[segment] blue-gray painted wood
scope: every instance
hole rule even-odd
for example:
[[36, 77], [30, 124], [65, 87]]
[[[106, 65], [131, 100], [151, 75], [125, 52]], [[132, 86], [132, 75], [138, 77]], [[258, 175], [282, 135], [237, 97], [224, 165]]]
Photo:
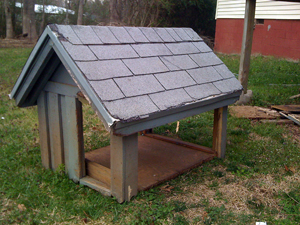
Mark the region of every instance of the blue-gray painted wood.
[[41, 52], [36, 57], [35, 62], [32, 66], [30, 70], [28, 76], [26, 73], [26, 76], [22, 82], [22, 86], [20, 86], [20, 88], [17, 93], [16, 100], [16, 104], [21, 106], [26, 99], [32, 88], [38, 79], [40, 75], [46, 66], [51, 57], [54, 52], [50, 44], [47, 42], [42, 48]]
[[111, 133], [110, 143], [111, 171], [111, 190], [113, 197], [114, 195], [119, 202], [130, 201], [131, 197], [137, 195], [138, 181], [138, 135], [139, 134], [135, 133], [129, 136], [117, 136]]
[[62, 63], [61, 63], [55, 72], [50, 79], [50, 81], [56, 82], [59, 83], [68, 84], [73, 86], [77, 86], [77, 85], [71, 77], [67, 70], [65, 68]]
[[73, 86], [65, 84], [53, 82], [52, 81], [48, 81], [44, 89], [46, 91], [59, 94], [71, 97], [76, 97], [78, 92], [80, 92], [80, 90], [77, 86]]
[[224, 96], [217, 99], [212, 98], [205, 101], [200, 102], [197, 104], [193, 104], [178, 108], [167, 111], [156, 116], [155, 114], [142, 120], [125, 123], [117, 123], [115, 127], [113, 127], [113, 133], [120, 135], [129, 135], [133, 133], [156, 127], [185, 118], [190, 116], [197, 115], [201, 113], [232, 104], [238, 99], [239, 94], [235, 93], [229, 96]]
[[82, 106], [78, 99], [73, 97], [65, 96], [61, 99], [62, 113], [62, 121], [63, 129], [64, 147], [65, 161], [66, 171], [70, 179], [78, 183], [81, 178], [85, 176], [85, 161], [84, 150], [83, 133], [82, 110]]
[[48, 117], [48, 113], [47, 94], [43, 91], [42, 91], [37, 101], [38, 109], [39, 128], [40, 142], [41, 155], [42, 165], [47, 169], [51, 168], [51, 163], [50, 142], [49, 130]]
[[57, 68], [59, 66], [60, 62], [59, 58], [54, 54], [53, 55], [51, 59], [50, 59], [41, 75], [36, 82], [32, 88], [27, 98], [24, 102], [24, 107], [29, 106], [35, 105], [36, 102], [39, 95], [44, 88], [49, 79], [54, 72]]
[[59, 95], [55, 93], [49, 92], [48, 93], [48, 109], [49, 127], [50, 143], [51, 153], [51, 157], [52, 169], [56, 170], [59, 166], [59, 165], [64, 164], [64, 159], [63, 132], [61, 120], [61, 100]]
[[16, 93], [17, 93], [18, 89], [23, 81], [26, 75], [28, 70], [32, 63], [35, 59], [37, 54], [41, 51], [41, 46], [49, 41], [49, 37], [47, 32], [43, 32], [34, 48], [31, 53], [25, 64], [23, 69], [14, 86], [10, 94], [10, 99], [14, 98]]

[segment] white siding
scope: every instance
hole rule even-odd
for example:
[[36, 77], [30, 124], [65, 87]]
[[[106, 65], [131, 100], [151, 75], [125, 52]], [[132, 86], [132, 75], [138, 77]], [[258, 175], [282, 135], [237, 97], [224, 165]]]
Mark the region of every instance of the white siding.
[[[296, 19], [300, 19], [300, 3], [292, 2], [277, 1], [269, 0], [257, 0], [256, 7], [256, 12], [255, 19], [290, 19], [294, 20]], [[246, 0], [218, 0], [217, 4], [216, 15], [216, 19], [223, 18], [244, 18], [245, 8], [245, 4]]]

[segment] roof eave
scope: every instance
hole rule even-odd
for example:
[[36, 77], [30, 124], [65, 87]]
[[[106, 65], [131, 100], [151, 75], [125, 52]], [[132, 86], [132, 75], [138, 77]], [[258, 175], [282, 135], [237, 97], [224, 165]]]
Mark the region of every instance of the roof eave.
[[234, 103], [238, 100], [242, 90], [237, 91], [229, 94], [223, 94], [217, 97], [204, 99], [198, 102], [175, 108], [157, 113], [155, 113], [144, 119], [139, 120], [126, 123], [120, 121], [113, 126], [113, 133], [117, 135], [129, 135], [146, 129], [150, 129], [156, 127], [185, 118], [191, 116], [195, 115], [218, 108], [222, 107], [227, 106]]

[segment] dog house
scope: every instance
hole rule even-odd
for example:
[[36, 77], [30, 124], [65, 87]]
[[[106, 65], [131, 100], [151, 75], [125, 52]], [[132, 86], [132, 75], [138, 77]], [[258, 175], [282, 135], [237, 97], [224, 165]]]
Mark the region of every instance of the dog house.
[[[227, 106], [238, 100], [242, 90], [241, 85], [224, 64], [191, 28], [157, 28], [49, 25], [42, 34], [27, 61], [10, 95], [20, 107], [37, 105], [38, 111], [42, 163], [44, 167], [54, 169], [63, 163], [70, 179], [95, 189], [106, 195], [115, 196], [119, 202], [128, 201], [140, 190], [145, 190], [215, 157], [225, 157], [227, 112]], [[214, 110], [213, 149], [161, 136], [148, 132], [152, 128], [204, 112], [210, 110]], [[86, 153], [84, 149], [83, 140], [82, 102], [87, 100], [110, 132], [110, 146]]]

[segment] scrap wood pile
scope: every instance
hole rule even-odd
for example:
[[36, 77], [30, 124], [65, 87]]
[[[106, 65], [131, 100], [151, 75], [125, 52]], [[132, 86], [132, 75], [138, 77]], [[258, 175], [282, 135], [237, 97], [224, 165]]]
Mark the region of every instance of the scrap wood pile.
[[270, 122], [274, 122], [279, 124], [294, 123], [298, 125], [300, 125], [300, 105], [274, 105], [276, 106], [271, 106], [271, 109], [267, 108], [260, 107], [254, 106], [233, 106], [229, 107], [229, 110], [231, 114], [232, 115], [239, 118], [246, 118], [256, 120], [260, 120], [260, 121], [265, 123]]

